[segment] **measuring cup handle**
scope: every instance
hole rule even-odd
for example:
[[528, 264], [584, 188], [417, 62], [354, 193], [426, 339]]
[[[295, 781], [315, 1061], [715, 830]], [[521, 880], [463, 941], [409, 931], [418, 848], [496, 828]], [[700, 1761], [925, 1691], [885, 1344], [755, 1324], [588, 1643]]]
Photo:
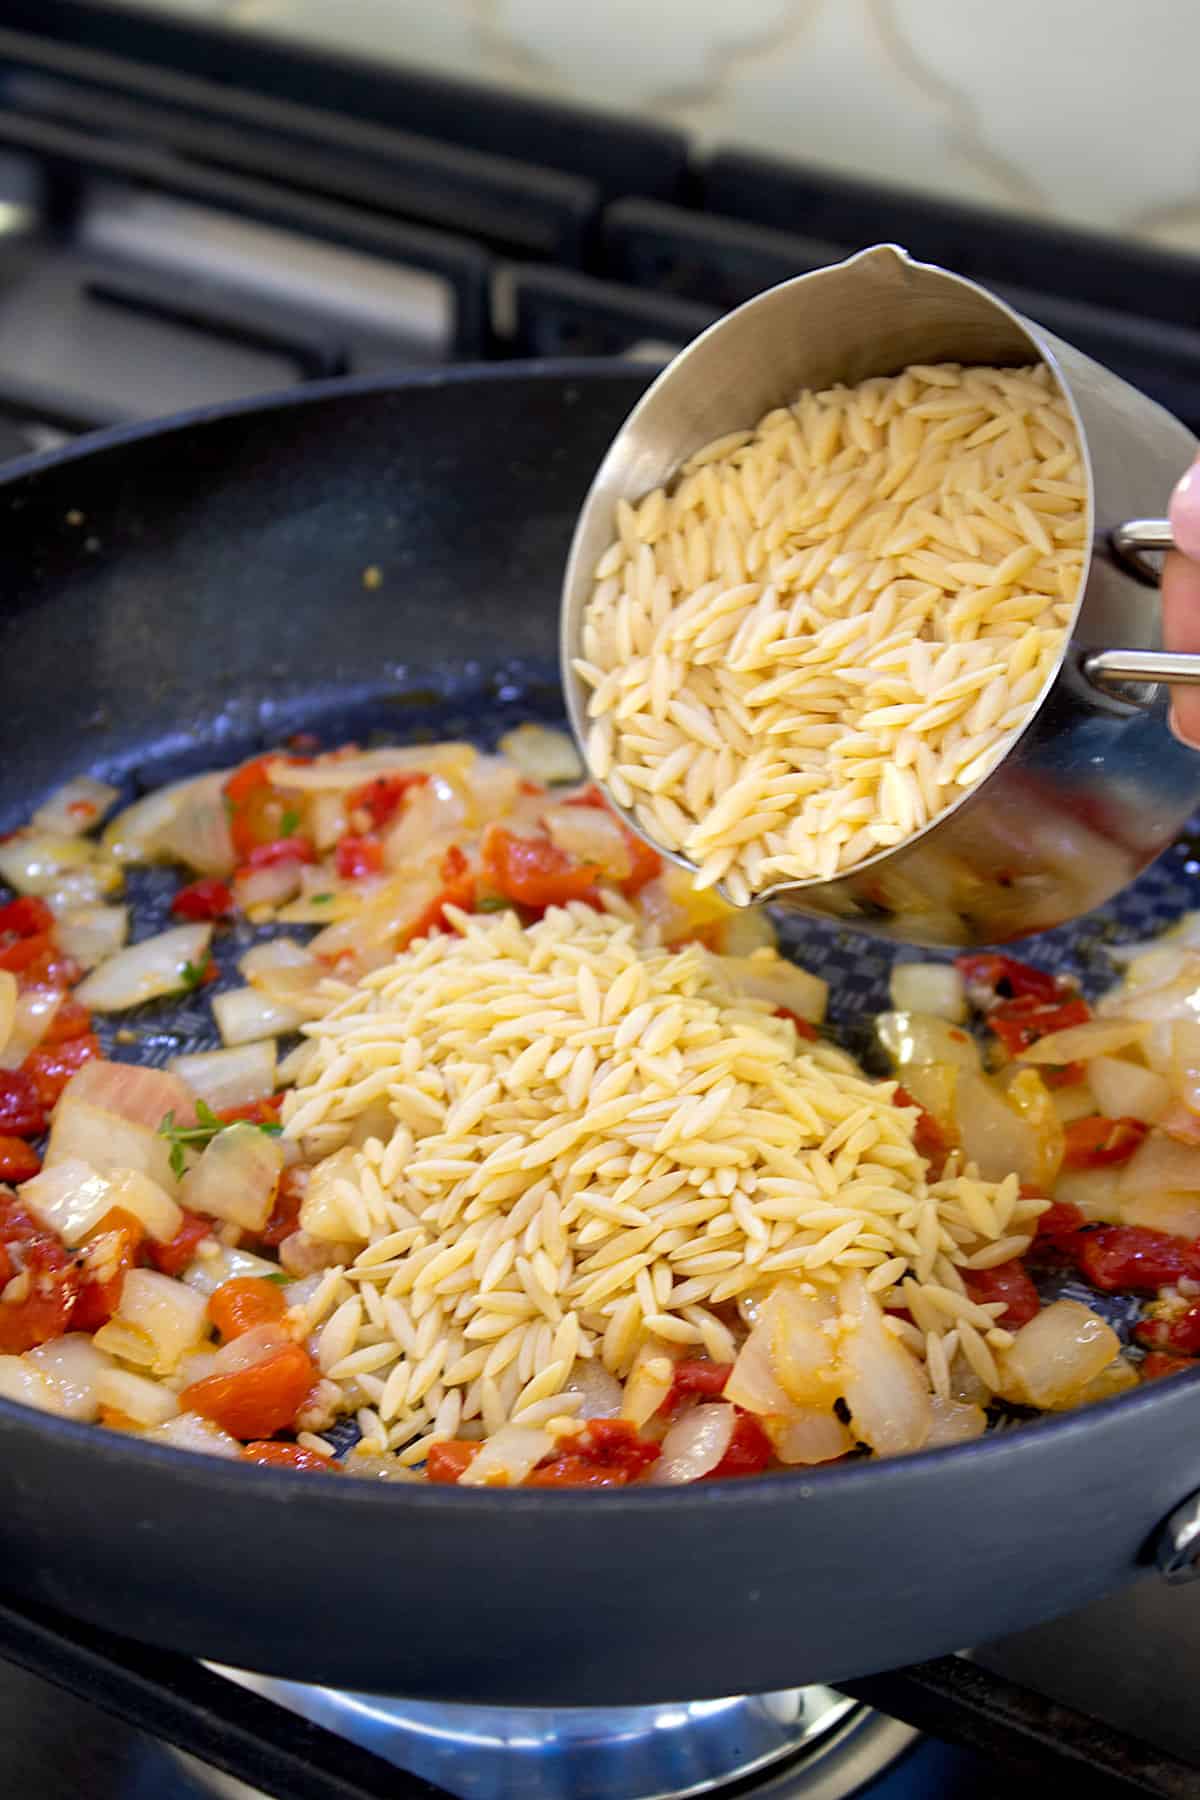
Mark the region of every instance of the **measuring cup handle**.
[[[1084, 659], [1083, 668], [1088, 679], [1101, 685], [1134, 682], [1192, 686], [1200, 684], [1200, 655], [1131, 649], [1112, 649], [1092, 653]], [[1158, 586], [1160, 572], [1147, 558], [1150, 553], [1171, 551], [1175, 546], [1170, 523], [1165, 519], [1137, 519], [1115, 526], [1109, 534], [1109, 546], [1114, 560], [1127, 572], [1146, 585]]]

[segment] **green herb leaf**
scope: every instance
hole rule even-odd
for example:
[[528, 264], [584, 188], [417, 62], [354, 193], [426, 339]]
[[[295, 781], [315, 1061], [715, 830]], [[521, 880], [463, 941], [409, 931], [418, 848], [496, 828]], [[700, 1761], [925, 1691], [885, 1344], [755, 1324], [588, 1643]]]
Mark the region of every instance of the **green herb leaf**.
[[282, 837], [289, 837], [295, 834], [300, 823], [300, 813], [294, 809], [287, 809], [283, 813], [280, 823], [280, 832]]
[[335, 895], [326, 892], [310, 896], [310, 903], [316, 905], [324, 905], [332, 903]]
[[197, 966], [189, 961], [184, 962], [180, 971], [181, 984], [185, 992], [194, 992], [203, 984], [209, 964], [207, 960], [204, 964]]
[[221, 1120], [204, 1100], [196, 1100], [197, 1123], [192, 1126], [181, 1126], [176, 1123], [173, 1110], [167, 1113], [157, 1129], [157, 1135], [167, 1140], [171, 1146], [169, 1162], [176, 1179], [182, 1178], [186, 1168], [186, 1150], [191, 1149], [201, 1150], [217, 1136], [239, 1124], [247, 1124], [271, 1137], [280, 1135], [283, 1125], [272, 1121], [257, 1125], [252, 1121], [235, 1121], [229, 1124]]
[[500, 895], [484, 895], [476, 899], [474, 910], [479, 913], [494, 913], [513, 909], [513, 902]]

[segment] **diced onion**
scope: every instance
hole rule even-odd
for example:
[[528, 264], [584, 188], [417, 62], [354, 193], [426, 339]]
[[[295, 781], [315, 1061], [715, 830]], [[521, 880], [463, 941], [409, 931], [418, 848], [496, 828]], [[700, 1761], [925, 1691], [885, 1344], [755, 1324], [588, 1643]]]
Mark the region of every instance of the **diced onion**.
[[173, 1198], [156, 1182], [143, 1172], [131, 1170], [119, 1170], [110, 1177], [110, 1204], [120, 1208], [137, 1218], [154, 1241], [167, 1244], [178, 1234], [183, 1222], [182, 1210]]
[[175, 808], [156, 833], [154, 848], [157, 854], [182, 863], [202, 876], [225, 877], [234, 869], [235, 855], [223, 789], [225, 776], [218, 772], [188, 784]]
[[1145, 1191], [1121, 1202], [1121, 1221], [1126, 1224], [1146, 1227], [1190, 1239], [1200, 1238], [1200, 1194]]
[[88, 776], [80, 776], [71, 780], [53, 794], [33, 814], [31, 823], [35, 830], [64, 835], [82, 835], [100, 823], [119, 796], [119, 789]]
[[752, 905], [731, 911], [728, 917], [720, 926], [717, 941], [721, 954], [733, 958], [747, 958], [760, 949], [776, 950], [777, 936], [767, 908], [761, 905]]
[[582, 780], [584, 773], [583, 764], [573, 739], [563, 732], [534, 723], [525, 723], [503, 736], [499, 743], [499, 749], [517, 768], [522, 776], [549, 786]]
[[973, 1440], [983, 1435], [987, 1424], [986, 1414], [981, 1406], [957, 1400], [946, 1400], [936, 1395], [931, 1400], [933, 1422], [924, 1448], [935, 1448]]
[[81, 1159], [70, 1158], [46, 1167], [22, 1185], [22, 1199], [43, 1225], [57, 1233], [68, 1247], [74, 1247], [84, 1240], [114, 1203], [109, 1181]]
[[20, 1356], [4, 1355], [0, 1357], [0, 1398], [13, 1401], [45, 1411], [56, 1412], [60, 1410], [56, 1389], [44, 1374]]
[[162, 1425], [147, 1432], [146, 1437], [177, 1449], [237, 1459], [241, 1456], [241, 1445], [234, 1438], [198, 1414], [182, 1412]]
[[441, 878], [435, 871], [419, 869], [405, 872], [371, 887], [352, 914], [339, 919], [313, 938], [309, 947], [315, 957], [335, 959], [348, 952], [361, 957], [364, 952], [390, 950], [405, 941], [442, 893]]
[[230, 1222], [250, 1231], [260, 1231], [270, 1216], [283, 1163], [282, 1152], [277, 1142], [252, 1124], [235, 1124], [209, 1140], [198, 1162], [185, 1175], [182, 1186], [183, 1202], [189, 1209]]
[[[198, 1256], [184, 1272], [181, 1278], [185, 1284], [202, 1294], [209, 1295], [228, 1280], [247, 1277], [270, 1279], [278, 1277], [280, 1271], [277, 1264], [240, 1248], [221, 1246], [218, 1254], [206, 1257]], [[296, 1304], [288, 1289], [289, 1304]]]
[[764, 1426], [778, 1460], [786, 1465], [815, 1465], [834, 1460], [854, 1450], [857, 1443], [851, 1431], [833, 1412], [819, 1407], [796, 1407], [789, 1414], [765, 1419]]
[[109, 1368], [98, 1376], [96, 1383], [96, 1394], [100, 1406], [113, 1409], [141, 1427], [161, 1426], [179, 1414], [179, 1403], [174, 1393], [158, 1383], [128, 1370]]
[[962, 1069], [959, 1074], [957, 1107], [961, 1147], [968, 1161], [975, 1164], [984, 1180], [1001, 1181], [1014, 1172], [1022, 1181], [1032, 1183], [1041, 1179], [1040, 1172], [1053, 1159], [1042, 1150], [1053, 1151], [1055, 1144], [1061, 1161], [1062, 1127], [1047, 1093], [1044, 1116], [1036, 1119], [1026, 1118], [989, 1079]]
[[1066, 1170], [1060, 1174], [1055, 1185], [1055, 1200], [1077, 1206], [1089, 1223], [1120, 1223], [1124, 1217], [1118, 1187], [1122, 1171], [1116, 1165], [1092, 1169]]
[[240, 960], [238, 967], [248, 983], [254, 983], [260, 978], [278, 969], [299, 968], [310, 969], [319, 965], [303, 943], [289, 936], [277, 936], [251, 947]]
[[[1065, 1127], [1081, 1118], [1093, 1115], [1102, 1110], [1088, 1080], [1084, 1079], [1053, 1089], [1051, 1097], [1060, 1122]], [[1105, 1059], [1097, 1059], [1088, 1068], [1094, 1068]], [[1117, 1065], [1123, 1069], [1135, 1066], [1122, 1062]]]
[[178, 1184], [170, 1165], [170, 1146], [153, 1130], [65, 1092], [55, 1110], [49, 1143], [44, 1160], [46, 1170], [74, 1158], [90, 1165], [104, 1177], [125, 1169], [141, 1171], [172, 1195]]
[[898, 962], [893, 965], [889, 983], [889, 990], [892, 1008], [897, 1012], [919, 1013], [944, 1019], [957, 1025], [967, 1018], [966, 990], [963, 976], [953, 964], [930, 962]]
[[234, 883], [235, 900], [239, 909], [253, 919], [261, 912], [272, 911], [285, 905], [297, 895], [302, 885], [301, 863], [295, 861], [258, 868], [250, 868], [237, 874]]
[[1175, 1194], [1200, 1196], [1200, 1147], [1180, 1141], [1162, 1132], [1151, 1131], [1120, 1172], [1118, 1192], [1124, 1205], [1138, 1198]]
[[9, 970], [0, 970], [0, 1057], [2, 1057], [10, 1041], [16, 1016], [18, 993], [18, 985], [15, 977]]
[[1088, 1063], [1088, 1080], [1098, 1110], [1108, 1117], [1132, 1117], [1152, 1124], [1164, 1115], [1171, 1103], [1171, 1087], [1163, 1076], [1138, 1064], [1102, 1054]]
[[56, 937], [61, 950], [88, 970], [93, 968], [122, 949], [129, 936], [129, 909], [123, 905], [71, 906], [59, 915], [56, 922]]
[[368, 1225], [365, 1219], [351, 1216], [340, 1188], [347, 1177], [352, 1177], [355, 1166], [354, 1152], [342, 1149], [319, 1161], [311, 1171], [301, 1204], [299, 1218], [300, 1227], [313, 1237], [336, 1243], [351, 1241], [366, 1242]]
[[314, 763], [297, 764], [282, 758], [267, 765], [266, 778], [275, 786], [305, 794], [359, 787], [375, 779], [395, 774], [420, 772], [441, 775], [449, 779], [463, 779], [479, 755], [471, 744], [447, 741], [425, 745], [384, 747], [349, 755], [330, 756]]
[[170, 1374], [184, 1352], [200, 1342], [207, 1333], [206, 1297], [178, 1280], [149, 1269], [132, 1269], [126, 1274], [115, 1316], [116, 1320], [148, 1339], [154, 1348], [154, 1368], [158, 1373]]
[[25, 1360], [49, 1382], [55, 1394], [57, 1410], [65, 1416], [86, 1422], [95, 1421], [100, 1403], [95, 1389], [99, 1376], [113, 1366], [110, 1358], [95, 1346], [90, 1337], [82, 1333], [70, 1333], [27, 1351]]
[[95, 900], [121, 885], [121, 870], [90, 841], [48, 832], [19, 831], [0, 845], [0, 877], [20, 893], [41, 896], [53, 894], [65, 882], [76, 883], [79, 901]]
[[1174, 1092], [1183, 1104], [1194, 1112], [1200, 1113], [1200, 1021], [1181, 1020], [1173, 1023], [1171, 1030], [1171, 1061], [1169, 1075]]
[[854, 1435], [881, 1455], [903, 1454], [921, 1449], [932, 1431], [931, 1397], [923, 1369], [909, 1350], [884, 1328], [882, 1312], [859, 1271], [851, 1271], [840, 1283], [842, 1394], [849, 1408]]
[[672, 1423], [662, 1442], [660, 1458], [652, 1467], [649, 1479], [654, 1485], [681, 1485], [699, 1480], [718, 1466], [729, 1447], [736, 1422], [736, 1409], [725, 1401], [695, 1406]]
[[167, 859], [160, 845], [160, 835], [169, 825], [179, 810], [188, 791], [198, 783], [214, 779], [222, 784], [226, 775], [221, 771], [214, 776], [191, 777], [153, 790], [117, 814], [106, 827], [101, 840], [103, 848], [119, 862], [150, 862]]
[[1055, 1065], [1088, 1060], [1100, 1056], [1111, 1056], [1145, 1040], [1149, 1028], [1146, 1023], [1135, 1020], [1093, 1020], [1082, 1024], [1049, 1034], [1019, 1053], [1019, 1061], [1042, 1065]]
[[169, 1072], [142, 1065], [94, 1058], [82, 1066], [69, 1081], [64, 1091], [64, 1099], [84, 1101], [134, 1123], [156, 1130], [168, 1112], [173, 1112], [176, 1124], [192, 1124], [195, 1118], [193, 1097], [183, 1082]]
[[555, 1440], [549, 1432], [541, 1428], [509, 1423], [503, 1426], [484, 1441], [478, 1453], [459, 1478], [459, 1486], [519, 1485], [540, 1461], [554, 1449]]
[[90, 1009], [105, 1012], [121, 1011], [166, 994], [177, 995], [186, 988], [188, 966], [197, 971], [205, 965], [213, 927], [209, 923], [178, 926], [121, 950], [87, 976], [76, 990], [76, 999]]
[[20, 992], [17, 997], [6, 1044], [0, 1054], [0, 1069], [18, 1069], [28, 1054], [40, 1044], [62, 1003], [64, 996], [61, 989], [34, 987]]
[[772, 1321], [769, 1308], [764, 1301], [752, 1330], [741, 1347], [725, 1386], [724, 1395], [727, 1400], [749, 1412], [762, 1416], [785, 1414], [792, 1410], [794, 1404], [781, 1385], [775, 1371], [772, 1353]]
[[932, 1116], [950, 1145], [958, 1143], [958, 1115], [957, 1104], [959, 1069], [948, 1065], [912, 1063], [902, 1067], [903, 1085], [909, 1097]]
[[911, 1065], [938, 1064], [970, 1071], [981, 1070], [982, 1061], [978, 1045], [966, 1031], [942, 1018], [921, 1012], [891, 1011], [880, 1014], [876, 1020], [876, 1030], [880, 1043], [896, 1067], [902, 1070]]
[[1012, 1347], [998, 1354], [1003, 1396], [1011, 1401], [1044, 1409], [1067, 1406], [1075, 1402], [1091, 1381], [1117, 1356], [1121, 1345], [1113, 1329], [1097, 1314], [1077, 1300], [1059, 1300], [1046, 1307], [1017, 1331]]
[[215, 1111], [238, 1107], [266, 1097], [274, 1091], [276, 1068], [276, 1046], [273, 1038], [239, 1045], [234, 1048], [175, 1057], [168, 1066], [170, 1070], [186, 1083], [191, 1092]]
[[749, 997], [766, 1001], [775, 1007], [785, 1009], [808, 1023], [820, 1024], [825, 1016], [829, 988], [827, 983], [772, 950], [762, 949], [748, 957], [721, 956], [716, 964], [739, 992]]
[[153, 1340], [142, 1330], [135, 1328], [114, 1316], [94, 1334], [93, 1341], [97, 1348], [123, 1362], [146, 1368], [154, 1367], [157, 1359], [157, 1351]]
[[[576, 1416], [585, 1419], [611, 1419], [621, 1416], [623, 1396], [622, 1386], [597, 1357], [593, 1356], [590, 1360], [577, 1360], [570, 1379], [563, 1390], [564, 1395], [578, 1395], [583, 1398]], [[289, 1294], [289, 1303], [296, 1304], [295, 1299]]]
[[769, 1330], [771, 1368], [790, 1401], [803, 1406], [831, 1407], [839, 1392], [833, 1339], [822, 1327], [833, 1315], [833, 1306], [827, 1298], [807, 1295], [794, 1286], [782, 1283], [767, 1299], [759, 1319]]

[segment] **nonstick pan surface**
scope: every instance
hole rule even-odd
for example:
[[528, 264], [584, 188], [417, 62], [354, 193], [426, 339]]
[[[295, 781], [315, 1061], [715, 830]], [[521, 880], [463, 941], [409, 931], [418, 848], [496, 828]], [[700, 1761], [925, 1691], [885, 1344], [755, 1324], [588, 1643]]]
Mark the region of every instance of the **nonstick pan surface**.
[[[1200, 1484], [1196, 1382], [1184, 1377], [1081, 1413], [995, 1433], [980, 1443], [908, 1459], [665, 1492], [495, 1494], [311, 1478], [177, 1453], [0, 1402], [0, 1579], [12, 1591], [150, 1642], [294, 1678], [417, 1696], [522, 1704], [608, 1704], [709, 1696], [850, 1676], [980, 1641], [1082, 1604], [1137, 1573], [1160, 1521]], [[644, 372], [589, 365], [458, 371], [389, 384], [338, 383], [273, 402], [115, 434], [20, 467], [0, 481], [0, 831], [17, 825], [59, 780], [88, 769], [135, 791], [249, 755], [303, 728], [324, 740], [469, 736], [484, 744], [521, 718], [561, 716], [554, 656], [558, 583], [576, 509], [607, 442], [645, 384]], [[1093, 991], [1113, 979], [1105, 941], [1146, 935], [1195, 902], [1195, 865], [1185, 844], [1168, 853], [1107, 913], [1036, 943], [1035, 961], [1076, 972]], [[890, 948], [819, 924], [789, 926], [794, 951], [833, 982], [832, 1022], [861, 1050], [866, 1019], [885, 1004]], [[112, 1054], [157, 1063], [208, 1038], [206, 1004], [123, 1017], [137, 1042], [109, 1042]], [[130, 882], [138, 934], [162, 922], [174, 878], [147, 870]], [[246, 939], [217, 946], [228, 978]], [[1118, 1297], [1112, 1320], [1127, 1331], [1135, 1307]]]

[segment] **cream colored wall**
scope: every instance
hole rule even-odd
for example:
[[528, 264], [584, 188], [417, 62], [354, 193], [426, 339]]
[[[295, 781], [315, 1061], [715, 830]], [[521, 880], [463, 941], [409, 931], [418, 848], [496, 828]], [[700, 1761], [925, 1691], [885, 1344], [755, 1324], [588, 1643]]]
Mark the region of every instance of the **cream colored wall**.
[[1200, 7], [1192, 0], [141, 0], [145, 4], [307, 41], [672, 122], [704, 141], [734, 142], [948, 195], [1200, 250]]

